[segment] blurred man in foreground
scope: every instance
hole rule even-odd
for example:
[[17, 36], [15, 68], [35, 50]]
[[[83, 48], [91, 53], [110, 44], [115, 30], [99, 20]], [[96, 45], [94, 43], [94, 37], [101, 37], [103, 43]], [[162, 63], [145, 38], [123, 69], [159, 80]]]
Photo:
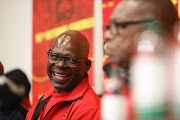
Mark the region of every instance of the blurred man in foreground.
[[115, 9], [110, 19], [111, 23], [110, 30], [111, 28], [111, 39], [108, 40], [106, 54], [108, 54], [110, 58], [110, 61], [117, 64], [122, 67], [127, 68], [128, 68], [131, 59], [136, 52], [137, 51], [137, 47], [135, 39], [137, 38], [138, 33], [140, 33], [148, 29], [154, 31], [158, 34], [162, 36], [163, 36], [164, 39], [158, 44], [162, 44], [165, 46], [169, 46], [177, 42], [176, 39], [178, 31], [178, 21], [179, 21], [177, 13], [175, 8], [171, 2], [170, 0], [123, 0]]
[[55, 41], [51, 49], [47, 53], [48, 55], [47, 72], [52, 84], [53, 88], [46, 92], [43, 96], [38, 102], [36, 106], [34, 106], [28, 114], [25, 120], [39, 120], [43, 119], [48, 120], [55, 120], [59, 119], [68, 120], [100, 120], [100, 98], [97, 96], [89, 85], [88, 79], [88, 75], [87, 73], [91, 66], [91, 62], [88, 58], [89, 50], [89, 43], [85, 36], [79, 32], [73, 30], [69, 30], [59, 35]]
[[[107, 44], [106, 54], [108, 54], [111, 62], [117, 64], [121, 70], [120, 70], [122, 74], [121, 79], [127, 79], [129, 73], [129, 69], [132, 61], [134, 57], [137, 54], [138, 50], [138, 45], [139, 39], [144, 31], [150, 31], [161, 37], [156, 43], [153, 50], [157, 55], [166, 56], [172, 49], [177, 43], [177, 38], [179, 21], [177, 12], [170, 0], [123, 0], [123, 1], [119, 3], [112, 14], [111, 18], [110, 19], [110, 30], [111, 34], [109, 36], [110, 38]], [[131, 85], [131, 80], [130, 83]]]

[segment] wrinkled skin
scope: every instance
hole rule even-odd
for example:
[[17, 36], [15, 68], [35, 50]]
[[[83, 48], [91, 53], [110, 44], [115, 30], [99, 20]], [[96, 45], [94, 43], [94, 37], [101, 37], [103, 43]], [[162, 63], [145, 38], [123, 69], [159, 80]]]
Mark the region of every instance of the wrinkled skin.
[[[77, 67], [72, 67], [66, 66], [66, 65], [63, 60], [58, 63], [52, 63], [48, 61], [47, 66], [47, 72], [49, 77], [51, 81], [52, 86], [55, 88], [55, 93], [59, 93], [71, 91], [82, 81], [85, 75], [89, 69], [91, 64], [90, 61], [91, 60], [86, 59], [78, 63]], [[89, 45], [88, 41], [80, 32], [72, 30], [62, 33], [58, 38], [57, 38], [53, 45], [52, 50], [53, 53], [57, 53], [63, 56], [71, 56], [77, 58], [86, 58], [88, 57], [89, 49]]]

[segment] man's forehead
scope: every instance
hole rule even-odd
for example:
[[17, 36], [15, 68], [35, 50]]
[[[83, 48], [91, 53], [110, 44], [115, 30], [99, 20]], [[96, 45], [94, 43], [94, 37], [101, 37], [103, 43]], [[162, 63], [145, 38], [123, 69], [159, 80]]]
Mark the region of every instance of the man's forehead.
[[72, 36], [67, 34], [63, 34], [61, 35], [57, 38], [53, 47], [63, 46], [67, 46], [71, 45], [73, 40], [72, 41]]
[[116, 20], [116, 19], [119, 20], [123, 21], [126, 20], [136, 20], [141, 18], [141, 16], [142, 15], [138, 14], [138, 12], [141, 8], [140, 7], [140, 3], [136, 1], [132, 0], [127, 0], [129, 1], [124, 1], [120, 2], [114, 10], [111, 17], [111, 21]]
[[63, 35], [57, 39], [57, 44], [64, 44], [62, 45], [70, 44], [70, 42], [72, 39], [73, 38], [69, 35], [64, 35], [66, 34]]

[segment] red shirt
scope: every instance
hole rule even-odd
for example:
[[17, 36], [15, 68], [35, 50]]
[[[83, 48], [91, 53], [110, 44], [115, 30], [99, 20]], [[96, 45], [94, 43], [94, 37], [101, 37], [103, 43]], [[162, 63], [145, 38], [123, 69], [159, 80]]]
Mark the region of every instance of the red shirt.
[[[100, 99], [92, 89], [89, 85], [88, 80], [88, 78], [84, 78], [78, 86], [75, 87], [73, 91], [62, 93], [54, 93], [55, 89], [53, 88], [46, 92], [43, 97], [39, 102], [41, 103], [38, 105], [33, 106], [31, 110], [28, 113], [26, 117], [26, 120], [31, 120], [32, 116], [35, 116], [38, 112], [38, 110], [35, 111], [35, 109], [38, 109], [40, 114], [38, 115], [38, 119], [35, 117], [34, 118], [38, 120], [83, 120], [100, 120]], [[37, 108], [36, 107], [36, 106], [40, 106]]]

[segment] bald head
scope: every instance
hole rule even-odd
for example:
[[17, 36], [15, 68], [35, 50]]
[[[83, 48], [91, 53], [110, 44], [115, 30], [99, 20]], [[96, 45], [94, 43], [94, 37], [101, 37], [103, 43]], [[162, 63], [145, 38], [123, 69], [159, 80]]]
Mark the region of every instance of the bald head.
[[85, 36], [81, 33], [77, 31], [73, 30], [69, 30], [65, 32], [64, 32], [58, 36], [54, 43], [52, 48], [48, 57], [49, 57], [47, 65], [47, 72], [49, 77], [51, 81], [52, 86], [55, 88], [55, 93], [60, 93], [64, 92], [71, 91], [81, 82], [86, 75], [91, 65], [91, 63], [89, 59], [88, 60], [89, 47], [89, 43]]
[[134, 5], [134, 16], [139, 16], [139, 18], [143, 19], [147, 19], [152, 18], [158, 21], [159, 23], [159, 28], [161, 33], [166, 34], [172, 35], [176, 37], [178, 32], [179, 19], [178, 16], [176, 9], [170, 0], [124, 0], [121, 2], [132, 2]]
[[3, 66], [1, 62], [0, 63], [0, 74], [1, 76], [4, 72]]
[[[70, 49], [72, 51], [77, 55], [79, 55], [80, 59], [82, 57], [88, 57], [89, 51], [89, 43], [85, 36], [81, 33], [78, 31], [73, 30], [69, 30], [67, 31], [66, 31], [59, 35], [53, 45], [52, 49], [57, 48], [59, 48], [63, 50], [64, 52], [66, 49]], [[74, 56], [77, 57], [79, 56]]]

